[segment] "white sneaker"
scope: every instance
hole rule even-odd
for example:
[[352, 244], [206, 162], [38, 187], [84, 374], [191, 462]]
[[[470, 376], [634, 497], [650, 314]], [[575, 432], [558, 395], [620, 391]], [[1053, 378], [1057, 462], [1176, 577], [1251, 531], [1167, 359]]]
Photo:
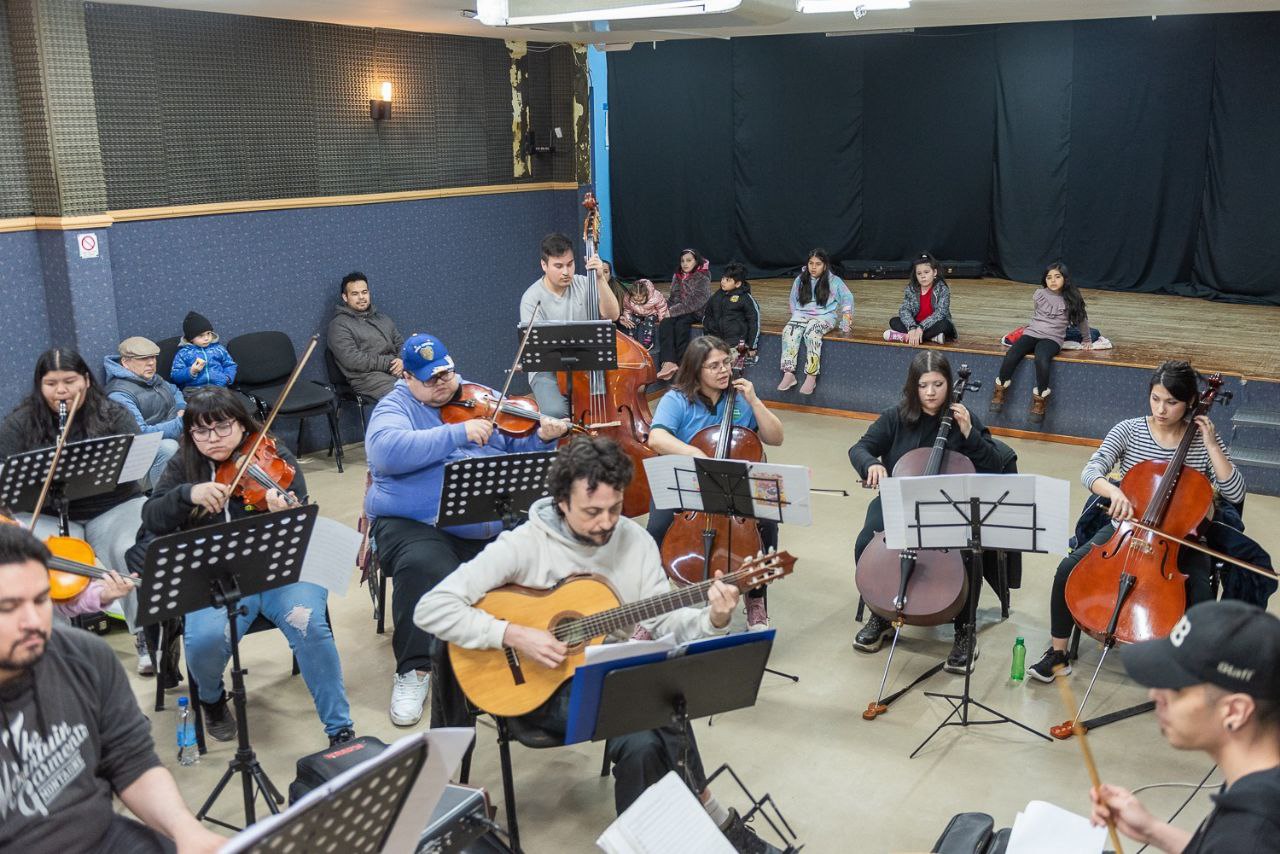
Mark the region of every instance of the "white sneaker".
[[423, 713], [423, 709], [428, 697], [430, 674], [420, 676], [415, 670], [408, 673], [395, 675], [389, 713], [393, 724], [404, 727], [411, 726], [419, 722]]
[[144, 635], [140, 632], [135, 635], [135, 645], [138, 657], [137, 672], [143, 676], [155, 676], [155, 667], [147, 648]]

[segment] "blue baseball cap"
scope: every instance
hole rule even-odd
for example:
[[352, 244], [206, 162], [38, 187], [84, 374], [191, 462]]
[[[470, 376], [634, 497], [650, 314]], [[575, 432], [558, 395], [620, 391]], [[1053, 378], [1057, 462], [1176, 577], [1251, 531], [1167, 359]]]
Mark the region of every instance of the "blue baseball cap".
[[437, 375], [454, 369], [454, 363], [442, 342], [434, 336], [424, 333], [415, 333], [407, 339], [402, 348], [401, 357], [405, 369], [419, 380], [425, 382]]

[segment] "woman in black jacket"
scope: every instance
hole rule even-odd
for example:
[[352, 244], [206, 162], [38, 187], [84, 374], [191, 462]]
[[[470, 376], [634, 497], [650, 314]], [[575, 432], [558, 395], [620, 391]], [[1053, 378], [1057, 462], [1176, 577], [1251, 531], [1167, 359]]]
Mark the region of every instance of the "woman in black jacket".
[[[851, 463], [868, 486], [877, 487], [882, 479], [888, 477], [901, 456], [914, 449], [931, 447], [936, 439], [944, 410], [949, 407], [953, 417], [953, 426], [947, 440], [947, 449], [968, 457], [978, 472], [999, 473], [1011, 467], [1012, 451], [995, 441], [986, 427], [962, 403], [951, 403], [952, 370], [945, 356], [934, 350], [922, 350], [912, 358], [899, 404], [883, 411], [863, 437], [848, 451]], [[968, 645], [973, 644], [973, 661], [978, 657], [976, 638], [968, 634], [966, 625], [967, 607], [955, 617], [955, 641], [946, 666], [947, 671], [963, 673], [968, 659]], [[872, 612], [852, 644], [860, 651], [876, 653], [892, 630], [891, 623]], [[855, 565], [876, 533], [885, 530], [881, 500], [878, 495], [868, 506], [864, 525], [855, 542]]]
[[[214, 477], [217, 467], [236, 453], [246, 436], [262, 429], [250, 415], [239, 396], [224, 387], [208, 387], [190, 395], [184, 415], [180, 450], [171, 460], [142, 512], [144, 533], [157, 536], [245, 517], [253, 513], [286, 510], [288, 497], [271, 488], [266, 494], [266, 507], [247, 504]], [[340, 662], [327, 614], [327, 590], [311, 582], [298, 582], [242, 598], [237, 630], [242, 635], [260, 614], [273, 623], [286, 637], [321, 718], [331, 746], [354, 738]], [[185, 616], [184, 640], [190, 670], [197, 683], [208, 734], [225, 742], [236, 737], [236, 728], [223, 688], [222, 677], [230, 656], [226, 610], [210, 607]], [[289, 491], [295, 498], [306, 495], [305, 480], [296, 460], [281, 443], [276, 452], [295, 471]]]

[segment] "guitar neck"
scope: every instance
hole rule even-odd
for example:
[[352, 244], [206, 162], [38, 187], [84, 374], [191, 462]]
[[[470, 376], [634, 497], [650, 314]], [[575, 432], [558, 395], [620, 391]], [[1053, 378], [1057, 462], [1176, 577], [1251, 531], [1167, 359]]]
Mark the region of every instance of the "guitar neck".
[[740, 570], [721, 577], [680, 588], [642, 600], [574, 620], [565, 621], [557, 626], [554, 632], [558, 639], [569, 641], [575, 638], [604, 636], [684, 607], [699, 606], [706, 603], [709, 589], [716, 579], [729, 584], [734, 584], [748, 575], [748, 571]]

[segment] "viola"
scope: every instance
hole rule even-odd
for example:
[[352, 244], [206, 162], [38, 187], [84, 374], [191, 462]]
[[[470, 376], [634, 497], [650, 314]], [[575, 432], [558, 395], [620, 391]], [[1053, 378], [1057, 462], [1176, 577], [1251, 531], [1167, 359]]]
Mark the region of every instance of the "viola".
[[[759, 527], [754, 519], [695, 511], [685, 511], [676, 516], [666, 534], [660, 550], [664, 568], [671, 579], [679, 585], [700, 583], [711, 577], [714, 566], [731, 573], [763, 549]], [[765, 456], [762, 442], [754, 430], [733, 424], [736, 395], [733, 380], [740, 376], [747, 349], [741, 342], [731, 372], [730, 384], [723, 393], [725, 400], [724, 412], [720, 424], [704, 427], [688, 442], [712, 458], [762, 462]]]
[[[48, 563], [50, 588], [50, 598], [56, 602], [64, 602], [73, 599], [85, 590], [93, 579], [106, 578], [108, 571], [96, 566], [96, 554], [90, 545], [82, 539], [68, 536], [51, 536], [44, 540], [52, 555]], [[0, 524], [20, 524], [7, 509], [0, 505]], [[136, 585], [137, 581], [132, 576], [121, 574], [122, 579]]]
[[[1080, 629], [1109, 647], [1116, 642], [1131, 643], [1166, 637], [1186, 610], [1185, 576], [1178, 568], [1180, 539], [1195, 535], [1211, 515], [1215, 490], [1208, 477], [1184, 464], [1198, 430], [1192, 419], [1170, 461], [1144, 461], [1127, 471], [1119, 487], [1142, 515], [1134, 522], [1117, 522], [1115, 532], [1105, 544], [1094, 546], [1070, 573], [1065, 591], [1068, 606]], [[1191, 417], [1206, 415], [1219, 396], [1221, 376], [1215, 373], [1204, 380], [1206, 387]]]
[[[630, 517], [648, 513], [651, 495], [643, 460], [658, 455], [647, 443], [652, 418], [644, 388], [658, 381], [652, 358], [642, 345], [620, 331], [616, 331], [618, 370], [589, 372], [585, 381], [569, 382], [570, 374], [561, 371], [557, 375], [560, 390], [568, 395], [576, 423], [614, 440], [634, 464], [634, 476], [624, 495], [624, 514]], [[589, 192], [582, 201], [587, 213], [584, 223], [583, 236], [588, 258], [596, 255], [599, 240], [600, 220], [598, 204]], [[588, 270], [588, 306], [598, 318], [598, 294], [594, 271]]]
[[[299, 506], [301, 502], [288, 491], [297, 470], [280, 456], [276, 439], [266, 435], [259, 442], [259, 433], [253, 433], [246, 436], [236, 451], [216, 468], [215, 481], [224, 485], [236, 484], [232, 494], [243, 499], [247, 508], [267, 506], [266, 494], [274, 489], [292, 506]], [[252, 456], [245, 468], [245, 475], [236, 483], [238, 472], [246, 457], [251, 452]]]
[[[493, 420], [495, 428], [510, 436], [528, 436], [540, 427], [541, 415], [534, 398], [519, 396], [495, 397], [490, 389], [475, 383], [461, 383], [455, 397], [440, 408], [440, 418], [446, 423], [461, 423], [474, 419]], [[571, 424], [571, 432], [595, 435], [592, 431], [579, 424]]]

